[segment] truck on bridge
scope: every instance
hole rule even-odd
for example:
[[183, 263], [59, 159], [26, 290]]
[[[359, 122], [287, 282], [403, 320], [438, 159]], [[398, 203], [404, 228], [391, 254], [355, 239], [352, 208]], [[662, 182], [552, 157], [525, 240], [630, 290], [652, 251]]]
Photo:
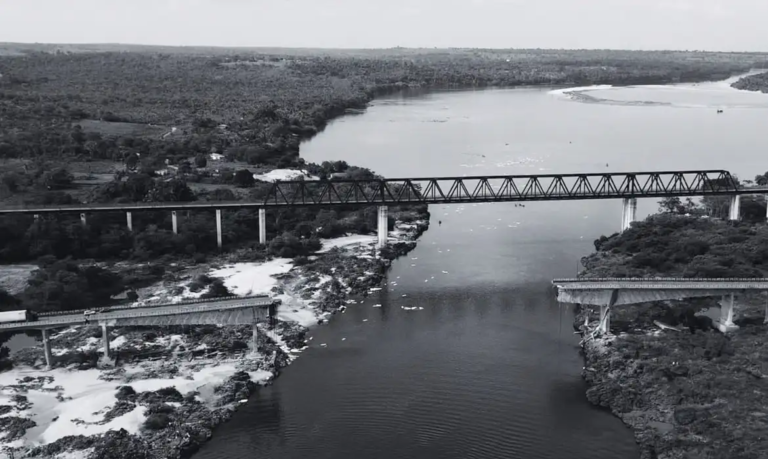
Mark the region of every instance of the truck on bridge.
[[17, 310], [15, 311], [10, 311], [0, 312], [0, 323], [29, 322], [38, 320], [38, 314], [30, 310]]

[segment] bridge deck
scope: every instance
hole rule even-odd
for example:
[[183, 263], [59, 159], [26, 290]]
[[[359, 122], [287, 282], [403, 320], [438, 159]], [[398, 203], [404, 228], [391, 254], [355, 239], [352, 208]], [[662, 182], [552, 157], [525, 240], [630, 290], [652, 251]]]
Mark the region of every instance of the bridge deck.
[[579, 279], [556, 279], [551, 282], [560, 289], [569, 290], [612, 290], [616, 289], [629, 290], [696, 290], [700, 289], [715, 290], [768, 290], [768, 278], [762, 278], [590, 278], [592, 279], [583, 278]]
[[[121, 325], [121, 321], [135, 325], [140, 325], [143, 321], [148, 325], [155, 323], [159, 318], [172, 316], [189, 315], [199, 315], [204, 316], [208, 313], [230, 311], [253, 308], [266, 309], [280, 301], [267, 297], [253, 297], [233, 298], [222, 300], [204, 300], [196, 302], [121, 308], [93, 314], [87, 316], [88, 323], [103, 323]], [[35, 321], [0, 324], [0, 331], [8, 331], [58, 328], [76, 325], [82, 325], [86, 323], [86, 316], [81, 312], [42, 315]], [[207, 319], [204, 323], [211, 323]]]
[[656, 301], [673, 300], [682, 300], [687, 298], [719, 296], [734, 293], [740, 293], [747, 290], [760, 291], [768, 291], [768, 279], [762, 278], [625, 278], [582, 278], [580, 279], [556, 279], [551, 282], [557, 287], [557, 297], [559, 302], [595, 305], [624, 305]]
[[602, 199], [749, 194], [768, 193], [768, 187], [743, 188], [738, 185], [729, 172], [722, 170], [700, 170], [693, 171], [637, 172], [574, 174], [413, 178], [391, 179], [305, 181], [280, 181], [273, 183], [260, 200], [228, 202], [173, 202], [118, 204], [87, 204], [63, 206], [8, 207], [0, 209], [0, 214], [85, 213], [127, 211], [227, 209], [311, 206], [350, 206], [509, 202]]

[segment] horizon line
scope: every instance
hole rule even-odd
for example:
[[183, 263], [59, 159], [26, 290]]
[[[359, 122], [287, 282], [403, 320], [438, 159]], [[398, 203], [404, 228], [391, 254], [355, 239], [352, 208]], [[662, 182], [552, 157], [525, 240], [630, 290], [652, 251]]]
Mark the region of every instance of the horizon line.
[[643, 53], [648, 52], [674, 52], [720, 54], [749, 54], [768, 55], [768, 51], [717, 51], [702, 49], [676, 49], [672, 48], [664, 49], [660, 48], [656, 49], [616, 48], [609, 47], [603, 48], [542, 48], [520, 47], [452, 47], [404, 46], [378, 47], [331, 47], [271, 46], [267, 45], [251, 46], [207, 45], [178, 45], [111, 42], [64, 42], [60, 43], [52, 42], [25, 42], [1, 41], [0, 46], [119, 46], [157, 48], [181, 48], [185, 49], [208, 48], [238, 50], [261, 50], [265, 49], [288, 50], [346, 51], [380, 51], [403, 50], [461, 50], [465, 51], [478, 50], [507, 51], [619, 51]]

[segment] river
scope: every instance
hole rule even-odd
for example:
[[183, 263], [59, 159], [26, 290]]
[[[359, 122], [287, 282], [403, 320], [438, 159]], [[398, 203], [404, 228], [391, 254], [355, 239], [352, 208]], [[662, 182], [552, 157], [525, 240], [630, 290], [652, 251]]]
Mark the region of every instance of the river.
[[[640, 457], [631, 433], [616, 418], [587, 404], [570, 308], [558, 306], [549, 285], [552, 278], [574, 276], [580, 258], [593, 250], [592, 240], [619, 229], [622, 203], [615, 200], [541, 203], [431, 206], [432, 224], [414, 252], [392, 264], [388, 288], [312, 331], [311, 347], [269, 387], [262, 389], [222, 427], [195, 458], [401, 458], [496, 458], [611, 459]], [[760, 158], [768, 148], [768, 136], [763, 135], [768, 95], [737, 92], [723, 82], [665, 87], [606, 88], [587, 91], [589, 104], [546, 89], [491, 90], [435, 93], [375, 100], [365, 114], [340, 118], [302, 148], [302, 157], [311, 162], [341, 159], [391, 177], [547, 173], [724, 168], [747, 179], [768, 169], [768, 162]], [[657, 202], [640, 200], [638, 218], [657, 209]], [[401, 306], [424, 308], [405, 311]]]

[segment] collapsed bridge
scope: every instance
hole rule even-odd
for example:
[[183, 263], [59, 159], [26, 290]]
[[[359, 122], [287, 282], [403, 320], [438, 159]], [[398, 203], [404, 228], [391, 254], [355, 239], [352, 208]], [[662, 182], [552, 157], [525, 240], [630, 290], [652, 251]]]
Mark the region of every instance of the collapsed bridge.
[[[558, 302], [600, 306], [600, 319], [599, 332], [608, 334], [610, 327], [610, 308], [617, 306], [664, 300], [682, 300], [688, 298], [722, 296], [721, 311], [718, 327], [722, 332], [731, 331], [737, 328], [733, 321], [734, 296], [749, 291], [768, 292], [768, 278], [573, 278], [569, 279], [556, 279], [551, 282], [557, 289]], [[727, 295], [729, 300], [724, 300]]]
[[199, 299], [175, 303], [139, 306], [122, 306], [93, 311], [82, 310], [39, 314], [38, 320], [33, 320], [0, 324], [0, 332], [11, 331], [41, 330], [42, 334], [46, 364], [50, 368], [53, 361], [49, 338], [50, 330], [73, 326], [101, 326], [105, 358], [109, 357], [110, 351], [109, 327], [138, 326], [205, 325], [253, 325], [253, 345], [255, 350], [258, 331], [256, 322], [275, 319], [277, 307], [282, 301], [265, 295], [245, 297], [230, 297], [214, 299]]

